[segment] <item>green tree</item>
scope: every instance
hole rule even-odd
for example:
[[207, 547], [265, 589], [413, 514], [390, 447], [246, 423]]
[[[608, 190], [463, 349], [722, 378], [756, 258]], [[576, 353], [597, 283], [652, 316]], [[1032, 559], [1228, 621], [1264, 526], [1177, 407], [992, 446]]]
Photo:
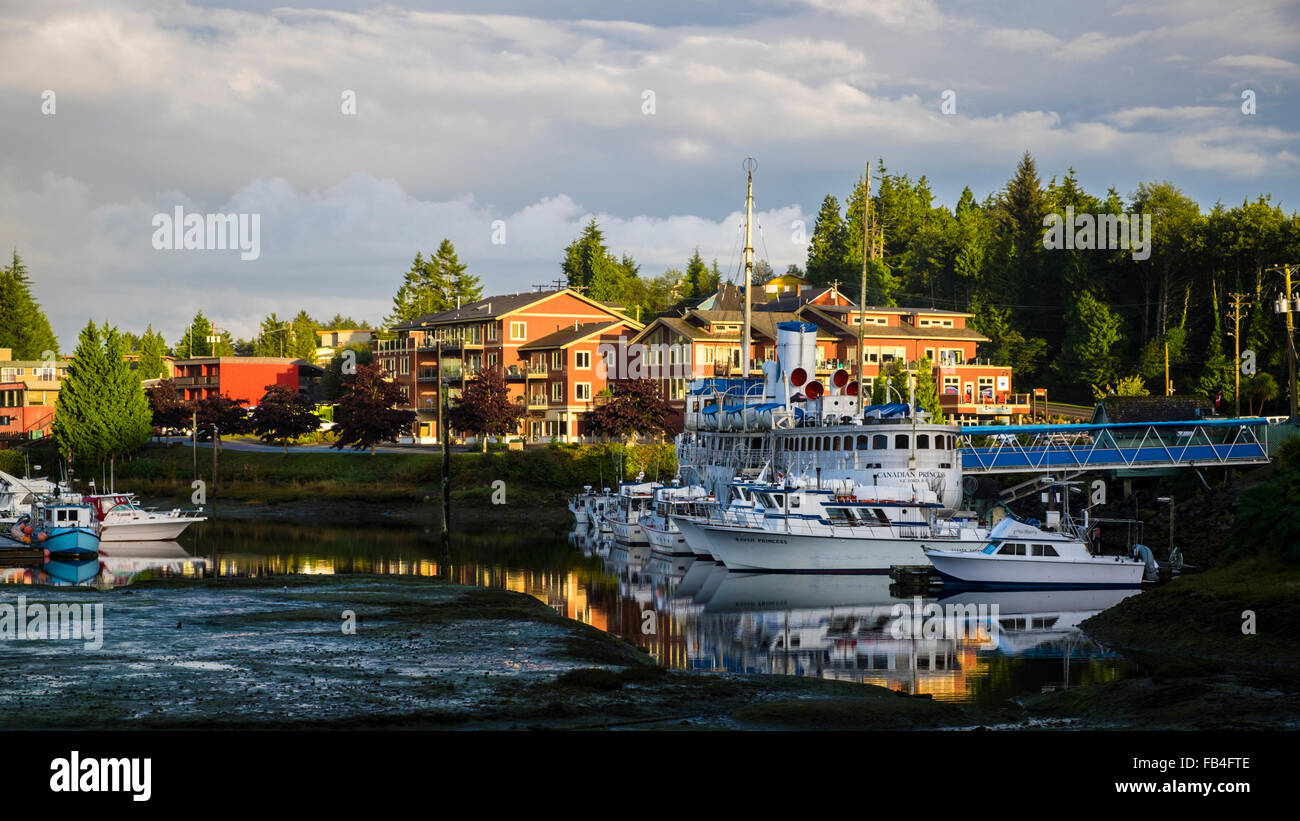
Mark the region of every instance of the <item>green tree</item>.
[[0, 347], [11, 348], [14, 360], [39, 360], [45, 358], [46, 350], [58, 354], [58, 342], [43, 311], [33, 297], [27, 268], [15, 249], [10, 265], [0, 270]]
[[404, 275], [403, 280], [393, 299], [393, 310], [383, 323], [388, 327], [411, 321], [421, 316], [446, 310], [448, 303], [447, 296], [450, 285], [433, 259], [425, 260], [422, 253], [417, 251], [411, 267]]
[[847, 235], [838, 200], [829, 193], [824, 199], [815, 221], [809, 242], [806, 265], [807, 277], [813, 283], [822, 285], [829, 284], [836, 279], [847, 281], [846, 272]]
[[699, 252], [698, 245], [687, 263], [683, 278], [683, 289], [688, 299], [697, 301], [714, 292], [715, 288], [709, 288], [709, 272]]
[[339, 350], [325, 367], [320, 383], [321, 395], [326, 402], [333, 402], [343, 395], [345, 386], [357, 367], [370, 364], [373, 358], [373, 351], [368, 343], [354, 343]]
[[105, 371], [103, 375], [106, 394], [101, 398], [108, 439], [108, 453], [111, 464], [118, 457], [138, 451], [152, 436], [152, 412], [140, 380], [127, 361], [124, 341], [118, 330], [105, 324], [103, 328]]
[[934, 375], [934, 364], [929, 358], [923, 358], [915, 365], [916, 383], [916, 391], [915, 396], [916, 404], [931, 415], [931, 421], [942, 425], [945, 420], [936, 386]]
[[1212, 399], [1217, 397], [1222, 391], [1223, 407], [1234, 399], [1236, 365], [1224, 351], [1221, 315], [1216, 289], [1212, 295], [1213, 317], [1213, 329], [1208, 340], [1203, 370], [1196, 384], [1196, 391]]
[[192, 358], [230, 356], [234, 356], [234, 348], [228, 331], [215, 329], [200, 309], [196, 314], [180, 339], [175, 345], [173, 350], [178, 358]]
[[446, 309], [475, 302], [482, 298], [482, 289], [478, 277], [468, 274], [466, 265], [460, 262], [453, 245], [449, 239], [444, 238], [432, 259], [432, 263], [437, 273], [437, 278], [447, 283]]
[[164, 359], [166, 352], [166, 343], [161, 334], [154, 332], [150, 323], [145, 333], [140, 339], [140, 356], [136, 370], [136, 374], [140, 380], [150, 380], [162, 377], [166, 374], [166, 364]]
[[409, 433], [416, 419], [415, 411], [399, 409], [395, 406], [406, 402], [398, 385], [385, 379], [381, 363], [373, 362], [358, 367], [347, 383], [345, 392], [334, 408], [336, 440], [331, 447], [340, 449], [350, 446], [356, 449], [369, 448], [372, 455], [378, 442], [394, 441], [404, 433]]
[[305, 310], [301, 310], [298, 314], [290, 323], [291, 330], [287, 355], [294, 358], [305, 359], [314, 362], [319, 339], [317, 332], [319, 325]]
[[1065, 338], [1061, 356], [1056, 363], [1057, 372], [1065, 379], [1086, 384], [1106, 384], [1115, 380], [1118, 363], [1112, 349], [1121, 337], [1121, 319], [1090, 292], [1086, 290], [1077, 295], [1066, 317]]
[[109, 410], [104, 400], [109, 391], [109, 369], [100, 328], [92, 321], [80, 332], [78, 344], [68, 365], [56, 401], [56, 411], [52, 426], [52, 434], [62, 455], [86, 465], [103, 462], [113, 448], [110, 430]]

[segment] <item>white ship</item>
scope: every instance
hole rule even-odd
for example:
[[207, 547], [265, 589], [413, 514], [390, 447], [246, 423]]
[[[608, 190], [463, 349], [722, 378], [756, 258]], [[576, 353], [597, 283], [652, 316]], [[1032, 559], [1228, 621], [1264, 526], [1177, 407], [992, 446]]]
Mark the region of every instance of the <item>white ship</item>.
[[670, 557], [687, 557], [696, 555], [673, 520], [674, 516], [694, 517], [707, 515], [709, 508], [716, 506], [716, 500], [701, 487], [675, 485], [667, 487], [659, 487], [654, 491], [653, 506], [648, 515], [639, 519], [640, 527], [653, 552]]
[[84, 497], [85, 503], [91, 506], [99, 523], [102, 542], [173, 542], [193, 523], [205, 521], [206, 517], [194, 512], [184, 511], [178, 508], [164, 512], [142, 508], [136, 503], [133, 494], [88, 495]]
[[615, 508], [604, 516], [604, 520], [611, 527], [616, 542], [628, 547], [648, 546], [649, 542], [642, 528], [642, 519], [648, 519], [651, 514], [655, 491], [665, 486], [659, 483], [641, 481], [639, 476], [638, 481], [620, 483]]

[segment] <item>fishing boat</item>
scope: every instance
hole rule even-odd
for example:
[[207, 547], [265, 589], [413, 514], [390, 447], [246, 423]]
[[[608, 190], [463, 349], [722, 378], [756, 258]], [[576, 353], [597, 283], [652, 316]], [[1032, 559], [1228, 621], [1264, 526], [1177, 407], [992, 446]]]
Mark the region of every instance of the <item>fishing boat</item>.
[[624, 546], [633, 547], [650, 546], [642, 527], [642, 520], [650, 516], [655, 491], [664, 485], [653, 482], [643, 482], [639, 476], [637, 481], [620, 483], [616, 507], [605, 515], [604, 519], [611, 527], [616, 541]]
[[38, 502], [33, 505], [30, 517], [22, 517], [14, 526], [14, 532], [19, 533], [30, 544], [42, 546], [53, 555], [97, 554], [100, 541], [100, 526], [92, 506], [84, 503]]
[[774, 486], [754, 490], [759, 509], [748, 514], [704, 519], [674, 518], [690, 544], [699, 543], [731, 571], [798, 573], [887, 573], [891, 566], [925, 564], [925, 545], [941, 544], [954, 551], [971, 551], [983, 547], [989, 533], [968, 515], [941, 517], [945, 502], [929, 487], [865, 486], [845, 482], [821, 489]]
[[980, 551], [957, 552], [937, 544], [924, 547], [925, 556], [946, 581], [969, 585], [1013, 588], [1056, 587], [1140, 587], [1146, 567], [1142, 560], [1119, 555], [1098, 555], [1092, 551], [1079, 528], [1073, 527], [1067, 517], [1061, 520], [1061, 529], [1048, 529], [1009, 517], [996, 524]]
[[207, 520], [196, 511], [184, 511], [178, 508], [165, 512], [141, 508], [132, 494], [85, 495], [84, 502], [92, 506], [96, 518], [100, 525], [100, 539], [104, 542], [164, 542], [176, 540], [191, 524]]
[[612, 495], [609, 488], [604, 488], [602, 492], [594, 492], [592, 486], [585, 485], [582, 493], [574, 495], [568, 503], [568, 507], [575, 519], [575, 525], [581, 528], [586, 528], [598, 525], [607, 511], [612, 509], [617, 503], [616, 497]]
[[686, 539], [673, 521], [673, 516], [700, 516], [716, 504], [714, 498], [699, 486], [681, 486], [676, 480], [673, 486], [657, 488], [654, 492], [653, 506], [649, 514], [638, 521], [653, 552], [670, 557], [693, 557], [697, 554], [687, 543]]

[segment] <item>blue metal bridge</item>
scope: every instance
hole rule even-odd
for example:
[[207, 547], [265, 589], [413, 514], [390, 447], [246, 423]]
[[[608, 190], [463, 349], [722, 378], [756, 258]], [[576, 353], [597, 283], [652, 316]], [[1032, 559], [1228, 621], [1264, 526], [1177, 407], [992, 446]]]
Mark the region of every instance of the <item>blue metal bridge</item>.
[[1267, 420], [1258, 416], [1249, 418], [1130, 423], [996, 426], [966, 427], [959, 435], [963, 474], [1058, 472], [1119, 469], [1152, 469], [1263, 464], [1269, 461]]

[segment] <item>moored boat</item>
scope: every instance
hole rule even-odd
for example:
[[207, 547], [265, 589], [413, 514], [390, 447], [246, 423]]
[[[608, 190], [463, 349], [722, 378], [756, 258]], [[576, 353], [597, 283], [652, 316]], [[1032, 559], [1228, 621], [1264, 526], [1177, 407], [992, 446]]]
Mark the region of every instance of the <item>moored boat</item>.
[[925, 556], [946, 581], [979, 586], [1024, 588], [1041, 587], [1140, 587], [1146, 564], [1141, 560], [1119, 555], [1095, 555], [1082, 537], [1067, 525], [1061, 530], [1049, 530], [1008, 517], [997, 524], [980, 550], [960, 553], [938, 546], [927, 546], [924, 550]]

